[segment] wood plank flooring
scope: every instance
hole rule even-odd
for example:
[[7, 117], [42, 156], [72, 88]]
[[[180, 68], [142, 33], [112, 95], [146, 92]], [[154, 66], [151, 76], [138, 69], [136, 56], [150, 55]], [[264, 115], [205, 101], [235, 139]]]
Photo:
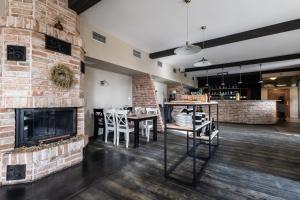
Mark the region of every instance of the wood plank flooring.
[[[200, 179], [200, 184], [195, 188], [186, 186], [171, 180], [166, 180], [163, 176], [163, 136], [159, 135], [158, 142], [151, 142], [147, 144], [143, 138], [139, 149], [125, 149], [123, 144], [117, 148], [110, 143], [106, 144], [99, 140], [93, 141], [89, 147], [87, 162], [41, 180], [35, 183], [16, 186], [4, 187], [0, 188], [0, 199], [16, 200], [23, 199], [37, 200], [63, 199], [86, 200], [103, 199], [107, 200], [120, 199], [124, 200], [129, 199], [187, 199], [191, 200], [208, 199], [235, 199], [239, 200], [248, 199], [300, 199], [300, 135], [295, 134], [297, 126], [286, 125], [282, 127], [227, 124], [221, 124], [220, 144], [211, 160], [207, 164]], [[186, 150], [186, 138], [179, 134], [171, 134], [169, 142], [170, 162], [175, 163]], [[174, 177], [189, 180], [192, 174], [192, 167], [191, 158], [187, 158], [174, 172]], [[207, 147], [203, 146], [197, 151], [203, 155], [207, 155]], [[199, 161], [196, 166], [200, 167], [204, 163]]]

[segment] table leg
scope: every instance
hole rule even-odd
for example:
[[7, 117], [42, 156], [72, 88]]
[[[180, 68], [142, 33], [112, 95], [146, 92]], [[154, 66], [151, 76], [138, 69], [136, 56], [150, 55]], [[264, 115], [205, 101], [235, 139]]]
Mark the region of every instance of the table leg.
[[195, 187], [197, 182], [196, 177], [196, 133], [195, 118], [196, 114], [195, 116], [196, 112], [195, 114], [196, 107], [194, 105], [193, 108], [193, 184]]
[[139, 146], [139, 120], [134, 120], [134, 148], [138, 148]]
[[164, 106], [164, 172], [166, 179], [168, 176], [168, 175], [167, 168], [168, 170], [167, 163], [167, 111], [168, 107], [166, 106]]
[[157, 117], [154, 117], [153, 120], [153, 141], [157, 141]]
[[189, 156], [189, 132], [187, 130], [187, 153]]

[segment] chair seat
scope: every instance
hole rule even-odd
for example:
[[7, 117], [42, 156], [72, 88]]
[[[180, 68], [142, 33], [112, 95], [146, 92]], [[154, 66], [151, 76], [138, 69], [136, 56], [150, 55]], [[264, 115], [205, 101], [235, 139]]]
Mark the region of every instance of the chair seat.
[[116, 126], [108, 124], [107, 127], [108, 128], [114, 128]]
[[[124, 128], [119, 128], [118, 131], [121, 132], [126, 132], [126, 129]], [[134, 132], [134, 127], [129, 127], [128, 131], [130, 132]]]
[[129, 128], [129, 132], [134, 132], [135, 129], [133, 128]]
[[153, 124], [148, 124], [147, 127], [149, 129], [153, 129]]

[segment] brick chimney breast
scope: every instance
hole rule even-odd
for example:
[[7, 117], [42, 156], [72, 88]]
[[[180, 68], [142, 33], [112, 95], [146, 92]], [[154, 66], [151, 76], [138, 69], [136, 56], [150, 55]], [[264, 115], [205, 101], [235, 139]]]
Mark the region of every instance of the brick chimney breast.
[[[84, 54], [83, 45], [79, 30], [79, 18], [74, 10], [68, 9], [68, 0], [1, 0], [1, 4], [5, 4], [5, 10], [0, 17], [0, 126], [0, 172], [3, 177], [0, 176], [0, 184], [12, 184], [16, 182], [7, 181], [4, 175], [6, 172], [6, 164], [14, 158], [18, 158], [16, 162], [10, 164], [25, 164], [17, 162], [24, 160], [21, 154], [13, 153], [15, 145], [15, 109], [20, 108], [41, 108], [64, 107], [77, 107], [77, 135], [84, 135], [84, 99], [83, 86], [84, 76], [80, 71], [80, 67], [81, 61], [84, 61]], [[75, 78], [75, 82], [71, 89], [61, 89], [56, 87], [49, 78], [49, 73], [52, 67], [57, 64], [64, 64], [72, 70]], [[82, 153], [83, 143], [80, 139], [74, 142], [80, 144], [76, 150], [76, 159], [74, 160], [64, 157], [64, 166], [55, 166], [49, 171], [41, 171], [35, 176], [29, 167], [32, 166], [27, 164], [26, 179], [20, 182], [26, 182], [35, 180], [54, 172], [80, 162], [82, 158]], [[71, 44], [71, 55], [67, 55], [46, 49], [45, 42], [46, 35], [48, 35]], [[16, 46], [21, 51], [25, 46], [24, 56], [24, 60], [8, 60], [7, 57], [8, 46]], [[30, 153], [26, 152], [25, 156], [30, 156], [30, 160], [34, 159], [34, 155], [39, 155], [39, 152]], [[54, 27], [59, 20], [63, 27], [62, 31]], [[67, 149], [69, 145], [65, 145], [57, 148], [62, 148]], [[62, 151], [68, 153], [68, 150]]]

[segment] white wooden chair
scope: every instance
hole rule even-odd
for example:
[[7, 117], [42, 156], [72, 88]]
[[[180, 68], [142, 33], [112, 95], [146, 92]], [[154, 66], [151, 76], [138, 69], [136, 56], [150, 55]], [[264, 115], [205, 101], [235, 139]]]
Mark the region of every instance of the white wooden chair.
[[105, 143], [107, 143], [107, 140], [109, 132], [112, 131], [114, 134], [114, 138], [113, 142], [115, 145], [116, 141], [116, 130], [115, 111], [114, 109], [111, 109], [104, 111], [105, 123]]
[[[147, 143], [148, 141], [149, 143], [150, 137], [150, 132], [152, 128], [153, 130], [153, 121], [151, 120], [146, 120], [144, 127], [146, 130]], [[158, 109], [154, 108], [146, 108], [146, 110], [147, 114], [152, 115], [150, 114], [157, 115], [158, 115]]]
[[120, 133], [124, 133], [125, 140], [126, 144], [126, 148], [128, 148], [129, 144], [129, 134], [132, 132], [134, 132], [134, 128], [129, 127], [128, 118], [127, 120], [127, 115], [128, 111], [126, 110], [119, 110], [117, 111], [116, 112], [116, 122], [117, 130], [116, 138], [117, 147], [119, 144], [119, 139]]
[[[134, 110], [135, 114], [141, 114], [145, 113], [146, 109], [145, 111], [145, 108], [141, 107], [134, 107]], [[144, 136], [146, 131], [145, 124], [146, 126], [146, 122], [145, 121], [141, 121], [143, 122], [140, 122], [139, 127], [142, 131], [142, 136]]]

